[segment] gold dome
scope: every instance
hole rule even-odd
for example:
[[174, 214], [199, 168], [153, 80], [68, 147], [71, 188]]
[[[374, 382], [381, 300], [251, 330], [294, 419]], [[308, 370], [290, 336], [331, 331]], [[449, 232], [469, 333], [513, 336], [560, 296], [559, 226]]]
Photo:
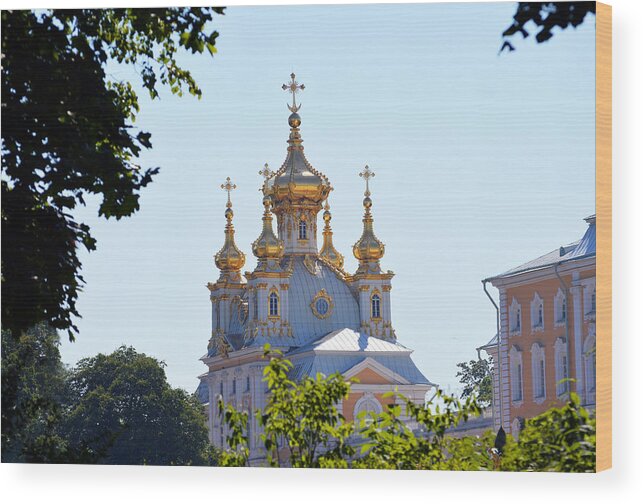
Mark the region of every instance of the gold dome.
[[245, 255], [236, 245], [234, 238], [235, 230], [232, 221], [234, 215], [230, 198], [230, 191], [236, 188], [236, 185], [232, 184], [228, 176], [225, 184], [220, 187], [228, 192], [228, 201], [226, 205], [225, 217], [227, 221], [225, 228], [225, 241], [223, 247], [214, 256], [216, 267], [221, 270], [222, 274], [233, 273], [238, 273], [245, 263]]
[[363, 232], [359, 240], [353, 245], [353, 255], [361, 262], [368, 262], [377, 261], [384, 256], [385, 248], [384, 244], [375, 236], [373, 229], [373, 219], [370, 210], [372, 203], [368, 196], [363, 202], [365, 210], [363, 221], [364, 225]]
[[295, 75], [291, 74], [291, 81], [288, 85], [284, 84], [282, 88], [293, 93], [293, 104], [288, 106], [291, 112], [288, 121], [290, 129], [286, 159], [278, 171], [269, 177], [263, 191], [272, 196], [275, 207], [279, 210], [281, 202], [311, 203], [321, 205], [331, 191], [331, 186], [327, 177], [322, 173], [318, 171], [309, 163], [304, 154], [303, 142], [299, 129], [301, 118], [298, 112], [301, 106], [296, 104], [294, 97], [304, 86], [295, 81]]
[[360, 238], [353, 246], [353, 253], [356, 259], [360, 260], [360, 264], [379, 261], [384, 256], [385, 248], [384, 244], [375, 236], [373, 229], [373, 219], [371, 213], [372, 201], [370, 197], [369, 183], [369, 179], [375, 175], [366, 164], [365, 170], [359, 175], [365, 179], [366, 185], [365, 197], [363, 201], [363, 205], [365, 210], [363, 220], [363, 232]]
[[329, 209], [328, 201], [326, 201], [323, 217], [325, 224], [323, 232], [323, 239], [324, 239], [322, 248], [319, 253], [320, 257], [324, 259], [339, 269], [343, 269], [344, 257], [335, 248], [332, 241], [332, 235], [333, 235], [330, 223], [332, 216]]
[[264, 206], [263, 227], [262, 233], [252, 245], [253, 254], [260, 259], [277, 259], [283, 256], [284, 250], [284, 245], [282, 240], [278, 239], [273, 232], [272, 221], [272, 214], [270, 208], [271, 202], [270, 197], [266, 196], [263, 201]]

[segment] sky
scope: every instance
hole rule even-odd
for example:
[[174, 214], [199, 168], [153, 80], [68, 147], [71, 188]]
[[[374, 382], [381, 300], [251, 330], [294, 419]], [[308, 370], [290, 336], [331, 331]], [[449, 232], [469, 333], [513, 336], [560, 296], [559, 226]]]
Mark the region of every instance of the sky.
[[[153, 149], [142, 154], [137, 162], [145, 167], [160, 166], [162, 170], [141, 194], [141, 210], [129, 219], [107, 221], [98, 217], [96, 199], [75, 213], [78, 219], [90, 225], [99, 245], [96, 252], [81, 254], [86, 285], [78, 300], [80, 333], [73, 344], [63, 339], [62, 358], [69, 365], [100, 352], [109, 353], [124, 343], [165, 362], [169, 382], [193, 392], [206, 368], [200, 361], [210, 337], [211, 306], [206, 283], [219, 277], [212, 256], [222, 246], [226, 195], [219, 187], [228, 175], [238, 186], [232, 195], [237, 244], [247, 255], [245, 270], [252, 270], [256, 263], [249, 244], [260, 234], [262, 206], [259, 171], [266, 162], [276, 171], [285, 159], [289, 95], [280, 88], [294, 71], [306, 88], [301, 95], [301, 131], [308, 160], [328, 177], [335, 188], [330, 197], [335, 246], [346, 258], [345, 269], [351, 273], [358, 267], [351, 248], [361, 233], [363, 180], [357, 175], [367, 163], [376, 174], [371, 183], [375, 234], [387, 245], [381, 267], [393, 270], [392, 321], [400, 343], [413, 349], [412, 359], [428, 378], [450, 392], [459, 391], [456, 363], [476, 358], [476, 347], [486, 343], [495, 333], [495, 310], [483, 292], [480, 281], [580, 238], [586, 229], [582, 219], [595, 212], [594, 91], [594, 17], [589, 17], [581, 27], [557, 33], [547, 44], [516, 40], [516, 52], [498, 54], [502, 31], [510, 24], [516, 3], [243, 7], [231, 7], [213, 23], [220, 33], [217, 55], [180, 55], [180, 63], [190, 69], [203, 91], [203, 98], [177, 97], [165, 91], [153, 102], [140, 90], [141, 111], [134, 126], [152, 133]], [[112, 79], [136, 79], [131, 67], [110, 66]]]

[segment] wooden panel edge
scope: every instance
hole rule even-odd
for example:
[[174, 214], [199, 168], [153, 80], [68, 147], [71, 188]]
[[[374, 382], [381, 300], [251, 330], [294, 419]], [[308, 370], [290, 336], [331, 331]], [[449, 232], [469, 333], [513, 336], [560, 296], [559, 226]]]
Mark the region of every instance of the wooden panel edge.
[[596, 467], [598, 472], [612, 467], [612, 10], [611, 6], [597, 2], [596, 8], [596, 180], [597, 265], [596, 366], [596, 404], [597, 436]]

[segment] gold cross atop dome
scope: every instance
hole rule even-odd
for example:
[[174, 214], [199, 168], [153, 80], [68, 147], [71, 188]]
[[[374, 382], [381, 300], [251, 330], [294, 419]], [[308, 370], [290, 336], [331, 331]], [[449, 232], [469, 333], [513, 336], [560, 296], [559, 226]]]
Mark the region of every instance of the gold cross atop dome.
[[370, 196], [369, 183], [369, 179], [375, 177], [375, 172], [371, 171], [368, 165], [366, 165], [363, 171], [359, 173], [359, 176], [365, 179], [366, 183], [366, 189], [364, 194], [366, 197]]
[[266, 181], [274, 175], [273, 171], [269, 169], [269, 167], [268, 163], [265, 163], [264, 168], [264, 169], [258, 172]]
[[293, 102], [292, 105], [287, 105], [289, 110], [295, 114], [301, 107], [301, 103], [298, 107], [296, 101], [296, 95], [299, 91], [303, 91], [305, 88], [305, 84], [299, 84], [295, 79], [296, 75], [292, 72], [290, 76], [291, 78], [291, 82], [287, 84], [283, 84], [282, 87], [283, 90], [288, 90], [292, 95]]
[[226, 207], [230, 208], [232, 206], [230, 196], [231, 191], [235, 189], [236, 189], [236, 185], [232, 183], [230, 177], [227, 177], [225, 183], [221, 185], [221, 189], [225, 190], [227, 193], [227, 202]]

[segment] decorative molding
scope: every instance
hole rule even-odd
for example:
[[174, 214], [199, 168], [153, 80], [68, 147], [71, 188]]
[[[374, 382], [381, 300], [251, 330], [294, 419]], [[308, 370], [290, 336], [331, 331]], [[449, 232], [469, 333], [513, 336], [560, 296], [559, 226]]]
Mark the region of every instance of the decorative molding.
[[[328, 318], [333, 313], [334, 303], [330, 295], [328, 295], [325, 289], [321, 289], [313, 298], [310, 304], [311, 309], [313, 313], [316, 317], [320, 319], [324, 319]], [[325, 300], [326, 304], [326, 311], [322, 312], [318, 309], [323, 306], [318, 306], [318, 301]]]

